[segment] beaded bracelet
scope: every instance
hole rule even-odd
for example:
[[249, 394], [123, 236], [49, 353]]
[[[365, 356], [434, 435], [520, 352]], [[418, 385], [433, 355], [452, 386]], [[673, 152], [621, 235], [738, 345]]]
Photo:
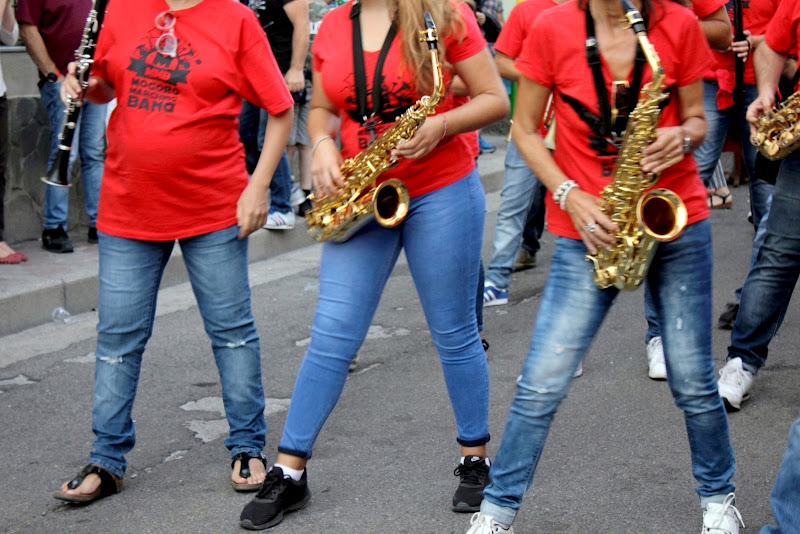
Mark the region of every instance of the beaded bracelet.
[[565, 189], [560, 198], [559, 204], [562, 210], [566, 212], [566, 201], [568, 193], [574, 188], [579, 187], [578, 184], [570, 180], [571, 184]]
[[313, 155], [315, 151], [320, 144], [321, 143], [326, 140], [330, 140], [333, 141], [332, 137], [328, 135], [326, 135], [319, 139], [313, 146], [311, 150], [311, 156], [313, 159]]
[[555, 203], [560, 205], [564, 210], [565, 208], [564, 201], [566, 196], [566, 192], [578, 185], [574, 180], [567, 180], [562, 182], [553, 194], [553, 199]]

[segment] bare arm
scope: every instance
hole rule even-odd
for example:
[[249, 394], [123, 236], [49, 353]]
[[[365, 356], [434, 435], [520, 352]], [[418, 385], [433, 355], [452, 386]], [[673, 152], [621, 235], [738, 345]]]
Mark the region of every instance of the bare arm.
[[307, 0], [294, 0], [283, 6], [284, 10], [293, 26], [292, 43], [292, 51], [290, 67], [285, 76], [288, 87], [291, 92], [295, 92], [302, 91], [305, 87], [305, 79], [303, 75], [303, 69], [308, 52], [309, 40], [309, 10]]
[[3, 36], [9, 40], [4, 39], [3, 44], [8, 45], [14, 45], [18, 36], [15, 31], [16, 27], [16, 22], [14, 10], [9, 1], [7, 0], [0, 0], [0, 14], [2, 14], [2, 28], [5, 32]]
[[[538, 130], [550, 95], [550, 89], [535, 82], [524, 76], [520, 76], [515, 109], [511, 132], [515, 145], [526, 162], [540, 180], [551, 192], [555, 192], [562, 183], [570, 179], [557, 165], [550, 151], [544, 144]], [[618, 231], [618, 227], [600, 210], [601, 199], [583, 191], [578, 187], [574, 187], [567, 195], [565, 205], [575, 228], [579, 232], [588, 251], [593, 254], [601, 247], [610, 247], [615, 240], [609, 235], [608, 231]], [[585, 227], [590, 224], [597, 224], [596, 232], [591, 233]]]
[[421, 158], [430, 152], [445, 136], [476, 130], [504, 117], [510, 108], [505, 87], [495, 67], [488, 49], [483, 48], [480, 52], [453, 65], [455, 72], [466, 86], [471, 100], [462, 105], [431, 117], [421, 126], [412, 139], [399, 145], [394, 151], [394, 155], [409, 158]]
[[[28, 53], [40, 72], [44, 75], [57, 71], [57, 67], [47, 51], [42, 37], [37, 27], [33, 25], [23, 23], [20, 26], [20, 34], [24, 43]], [[63, 81], [63, 74], [60, 74], [58, 81]]]
[[339, 169], [343, 159], [334, 139], [339, 128], [340, 121], [336, 107], [331, 103], [322, 87], [322, 75], [315, 70], [312, 74], [312, 96], [307, 123], [307, 128], [312, 147], [312, 160], [311, 171], [313, 184], [316, 191], [326, 195], [333, 196], [345, 184]]
[[715, 50], [724, 51], [728, 50], [731, 44], [733, 38], [731, 24], [725, 6], [722, 6], [714, 12], [700, 20], [700, 25], [703, 32], [710, 47]]
[[495, 64], [501, 77], [513, 82], [518, 82], [520, 76], [519, 72], [514, 65], [514, 58], [496, 50], [496, 54], [494, 58]]
[[758, 97], [749, 105], [746, 116], [751, 128], [751, 134], [755, 129], [754, 125], [758, 118], [775, 105], [775, 94], [788, 56], [775, 52], [765, 41], [755, 50], [754, 59], [754, 67], [758, 90]]
[[690, 84], [678, 88], [679, 117], [681, 122], [680, 126], [658, 128], [655, 141], [641, 151], [644, 156], [641, 162], [642, 170], [648, 172], [659, 173], [682, 160], [684, 156], [683, 149], [684, 139], [688, 137], [692, 148], [701, 145], [707, 131], [703, 106], [703, 84], [701, 78]]

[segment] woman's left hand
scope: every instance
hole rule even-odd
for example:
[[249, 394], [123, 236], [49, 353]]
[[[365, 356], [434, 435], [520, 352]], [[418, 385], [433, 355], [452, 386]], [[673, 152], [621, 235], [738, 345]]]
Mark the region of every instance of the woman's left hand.
[[239, 228], [238, 239], [243, 239], [263, 226], [266, 222], [268, 210], [266, 190], [262, 187], [257, 186], [251, 181], [241, 194], [237, 203], [236, 215]]
[[392, 156], [398, 158], [407, 158], [416, 159], [421, 158], [431, 152], [439, 143], [446, 132], [445, 127], [445, 121], [441, 115], [434, 115], [427, 118], [423, 124], [412, 138], [398, 144], [396, 148], [392, 151]]
[[654, 141], [642, 150], [643, 157], [641, 161], [641, 167], [644, 172], [658, 174], [679, 162], [684, 158], [683, 145], [685, 133], [681, 126], [658, 128], [656, 131], [656, 137]]

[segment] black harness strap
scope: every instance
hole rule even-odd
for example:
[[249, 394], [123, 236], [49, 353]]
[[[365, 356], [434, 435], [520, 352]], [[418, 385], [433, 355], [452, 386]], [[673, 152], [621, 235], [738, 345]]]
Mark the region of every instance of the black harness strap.
[[381, 95], [381, 87], [383, 79], [383, 66], [389, 50], [397, 32], [397, 25], [393, 22], [388, 32], [381, 48], [373, 79], [372, 98], [372, 114], [367, 117], [367, 88], [360, 20], [360, 2], [354, 1], [349, 15], [352, 21], [352, 37], [355, 84], [356, 88], [356, 96], [359, 108], [358, 114], [362, 121], [374, 135], [374, 128], [376, 124], [369, 119], [379, 117], [382, 108]]

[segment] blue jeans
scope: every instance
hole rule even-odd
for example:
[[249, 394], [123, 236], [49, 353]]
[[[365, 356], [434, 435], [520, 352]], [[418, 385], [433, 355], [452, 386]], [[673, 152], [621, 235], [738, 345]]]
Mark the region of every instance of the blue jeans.
[[716, 95], [719, 86], [716, 81], [704, 80], [704, 109], [707, 127], [705, 140], [694, 152], [694, 157], [697, 163], [700, 176], [705, 184], [709, 185], [714, 170], [720, 157], [723, 145], [730, 127], [734, 126], [737, 130], [741, 141], [745, 168], [750, 179], [754, 177], [755, 158], [757, 150], [749, 141], [749, 125], [745, 118], [746, 108], [758, 97], [757, 86], [749, 84], [744, 85], [742, 104], [738, 107], [734, 106], [721, 110], [717, 108]]
[[[591, 264], [585, 260], [586, 248], [582, 241], [560, 237], [557, 241], [534, 329], [529, 351], [523, 366], [500, 446], [490, 473], [491, 483], [485, 490], [481, 511], [506, 524], [512, 523], [526, 491], [531, 486], [550, 426], [559, 404], [565, 397], [574, 374], [618, 292], [615, 288], [601, 290], [593, 282]], [[704, 220], [687, 227], [675, 241], [660, 244], [648, 275], [653, 293], [653, 304], [662, 326], [669, 385], [676, 403], [683, 410], [689, 441], [694, 475], [699, 484], [696, 490], [703, 506], [709, 502], [720, 502], [735, 488], [731, 481], [735, 467], [726, 414], [715, 379], [710, 336], [712, 256], [709, 221]]]
[[400, 253], [404, 251], [443, 368], [445, 381], [455, 416], [458, 442], [465, 446], [478, 446], [489, 441], [488, 415], [489, 389], [488, 366], [477, 328], [475, 306], [485, 206], [485, 198], [477, 172], [473, 171], [459, 181], [411, 200], [409, 213], [404, 222], [393, 228], [383, 228], [373, 221], [365, 226], [345, 243], [323, 243], [320, 271], [319, 298], [312, 328], [311, 341], [299, 371], [279, 448], [279, 452], [310, 459], [315, 441], [325, 421], [339, 399], [347, 377], [349, 365], [364, 340], [386, 283]]
[[790, 428], [789, 438], [784, 457], [777, 475], [770, 498], [773, 515], [778, 527], [770, 526], [765, 526], [761, 529], [760, 534], [800, 534], [800, 486], [798, 482], [800, 478], [800, 415]]
[[728, 349], [728, 359], [740, 357], [746, 370], [755, 373], [765, 364], [768, 352], [768, 345], [781, 324], [800, 273], [800, 153], [796, 151], [782, 162], [774, 188], [765, 231], [764, 241], [758, 252], [755, 263], [749, 271], [742, 288], [739, 311], [731, 335], [731, 345]]
[[[268, 112], [259, 108], [250, 102], [243, 100], [242, 109], [239, 116], [239, 128], [240, 138], [245, 148], [245, 155], [248, 172], [252, 174], [258, 161], [264, 143], [267, 120], [269, 116]], [[291, 198], [292, 183], [290, 162], [284, 149], [269, 186], [270, 194], [270, 213], [276, 212], [285, 213], [292, 211]]]
[[[99, 232], [99, 276], [100, 286], [98, 335], [96, 352], [94, 401], [91, 425], [96, 436], [90, 461], [122, 478], [126, 469], [125, 455], [133, 448], [135, 441], [134, 423], [131, 415], [138, 383], [143, 352], [152, 332], [158, 290], [163, 272], [174, 245], [173, 241], [155, 242], [121, 238]], [[232, 226], [222, 230], [179, 240], [191, 283], [220, 374], [223, 401], [230, 431], [225, 443], [232, 457], [242, 451], [256, 457], [265, 445], [266, 423], [263, 413], [265, 406], [261, 375], [260, 343], [252, 315], [247, 266], [247, 240], [238, 239], [238, 226]]]
[[501, 201], [497, 216], [493, 245], [493, 252], [486, 275], [486, 281], [501, 289], [508, 289], [514, 263], [519, 253], [524, 230], [537, 188], [542, 193], [539, 181], [520, 154], [513, 141], [510, 141], [506, 152], [504, 181], [501, 193]]
[[[82, 106], [70, 153], [70, 170], [76, 157], [80, 154], [81, 174], [85, 208], [88, 218], [89, 226], [96, 227], [99, 194], [105, 158], [106, 104], [94, 104], [85, 101]], [[48, 171], [55, 160], [58, 149], [58, 137], [62, 130], [66, 108], [59, 96], [61, 83], [46, 83], [40, 88], [41, 101], [48, 114], [51, 131], [51, 147], [47, 163]], [[66, 230], [69, 204], [69, 188], [46, 186], [43, 207], [43, 227], [51, 230], [62, 224]]]

